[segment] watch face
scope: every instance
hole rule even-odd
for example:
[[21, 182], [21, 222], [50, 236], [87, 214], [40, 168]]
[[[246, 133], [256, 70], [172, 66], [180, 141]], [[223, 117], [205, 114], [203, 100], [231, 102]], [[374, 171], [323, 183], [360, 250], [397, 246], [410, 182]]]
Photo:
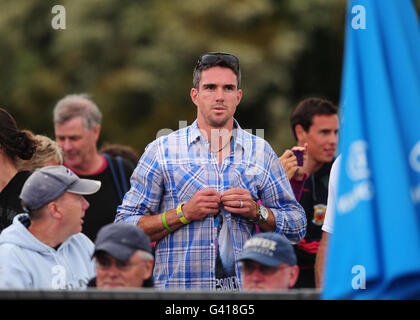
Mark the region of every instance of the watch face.
[[268, 211], [264, 206], [260, 206], [260, 210], [261, 218], [265, 221], [267, 220], [269, 215]]

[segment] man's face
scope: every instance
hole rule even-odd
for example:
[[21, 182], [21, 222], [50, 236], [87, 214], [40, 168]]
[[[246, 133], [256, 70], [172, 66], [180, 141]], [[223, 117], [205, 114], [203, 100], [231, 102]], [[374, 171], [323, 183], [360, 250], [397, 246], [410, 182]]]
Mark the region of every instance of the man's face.
[[331, 162], [333, 160], [337, 146], [339, 122], [337, 115], [315, 115], [312, 120], [312, 124], [307, 133], [303, 129], [301, 136], [298, 135], [300, 145], [303, 145], [306, 141], [308, 144], [308, 156], [316, 162], [321, 163]]
[[151, 276], [153, 267], [153, 260], [144, 261], [136, 251], [127, 261], [119, 261], [109, 254], [101, 251], [95, 254], [97, 280], [96, 280], [98, 288], [108, 288], [129, 287], [131, 288], [143, 286], [143, 282]]
[[203, 129], [212, 128], [222, 128], [226, 126], [229, 121], [233, 121], [234, 114], [242, 96], [242, 91], [237, 88], [237, 77], [231, 69], [216, 66], [202, 71], [199, 86], [199, 90], [195, 88], [191, 89], [191, 96], [192, 100], [198, 109], [197, 119], [199, 127]]
[[82, 231], [83, 217], [84, 219], [85, 211], [88, 209], [89, 205], [88, 201], [81, 195], [69, 192], [65, 192], [62, 196], [57, 199], [56, 202], [58, 205], [58, 209], [62, 216], [62, 224], [65, 229], [68, 236], [78, 233]]
[[99, 125], [91, 129], [85, 129], [83, 125], [83, 121], [82, 117], [76, 117], [60, 125], [55, 125], [55, 134], [57, 142], [64, 152], [64, 161], [70, 168], [79, 169], [81, 168], [82, 164], [94, 154], [96, 150], [96, 145], [99, 135], [100, 129]]
[[241, 262], [241, 270], [243, 286], [244, 290], [285, 290], [294, 286], [295, 282], [296, 282], [299, 270], [297, 266], [290, 266], [286, 264], [282, 264], [274, 267], [266, 266], [253, 260], [245, 260]]

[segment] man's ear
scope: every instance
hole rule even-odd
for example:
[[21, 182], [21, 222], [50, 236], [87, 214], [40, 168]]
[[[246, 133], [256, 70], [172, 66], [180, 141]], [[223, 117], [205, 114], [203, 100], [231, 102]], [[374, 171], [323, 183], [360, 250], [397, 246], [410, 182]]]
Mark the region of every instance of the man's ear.
[[99, 124], [95, 126], [91, 129], [94, 135], [95, 142], [97, 142], [98, 141], [101, 129], [101, 125]]
[[303, 127], [299, 124], [297, 124], [294, 129], [296, 134], [298, 145], [302, 144], [306, 142], [306, 132]]
[[144, 280], [145, 280], [151, 277], [152, 275], [154, 263], [154, 260], [149, 260], [145, 262], [145, 267], [146, 265], [144, 276]]
[[60, 208], [57, 202], [55, 201], [53, 201], [47, 204], [47, 206], [49, 215], [57, 219], [61, 219], [62, 215]]
[[198, 105], [198, 100], [197, 102], [198, 93], [198, 89], [194, 88], [192, 88], [190, 92], [190, 96], [193, 102], [197, 107]]
[[238, 89], [237, 94], [237, 104], [239, 104], [242, 98], [243, 93], [241, 89]]
[[298, 278], [299, 272], [299, 267], [296, 265], [291, 267], [290, 279], [289, 280], [288, 287], [291, 288], [294, 286]]

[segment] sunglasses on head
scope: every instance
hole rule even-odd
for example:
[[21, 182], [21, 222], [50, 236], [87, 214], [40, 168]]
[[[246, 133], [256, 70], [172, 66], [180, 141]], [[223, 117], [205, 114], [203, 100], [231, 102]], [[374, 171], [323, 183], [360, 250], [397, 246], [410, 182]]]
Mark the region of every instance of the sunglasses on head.
[[220, 52], [215, 52], [213, 53], [207, 53], [202, 55], [198, 60], [196, 68], [197, 68], [204, 65], [211, 65], [215, 64], [220, 61], [225, 63], [237, 69], [239, 69], [239, 59], [235, 56], [231, 54]]

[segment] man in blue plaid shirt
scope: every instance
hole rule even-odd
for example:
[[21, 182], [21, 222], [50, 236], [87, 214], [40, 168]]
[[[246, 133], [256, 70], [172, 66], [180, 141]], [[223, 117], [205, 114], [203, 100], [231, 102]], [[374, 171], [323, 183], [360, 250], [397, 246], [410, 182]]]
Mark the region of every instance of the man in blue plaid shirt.
[[117, 211], [116, 222], [137, 224], [156, 243], [154, 277], [156, 287], [174, 289], [241, 290], [240, 270], [236, 261], [245, 241], [258, 231], [272, 231], [283, 234], [294, 244], [304, 237], [306, 230], [306, 219], [304, 211], [295, 198], [287, 177], [275, 153], [266, 141], [242, 129], [233, 117], [241, 98], [239, 61], [237, 57], [224, 53], [208, 53], [201, 56], [194, 71], [193, 87], [190, 93], [192, 100], [197, 107], [197, 119], [192, 125], [155, 140], [147, 146], [131, 179], [131, 187]]

